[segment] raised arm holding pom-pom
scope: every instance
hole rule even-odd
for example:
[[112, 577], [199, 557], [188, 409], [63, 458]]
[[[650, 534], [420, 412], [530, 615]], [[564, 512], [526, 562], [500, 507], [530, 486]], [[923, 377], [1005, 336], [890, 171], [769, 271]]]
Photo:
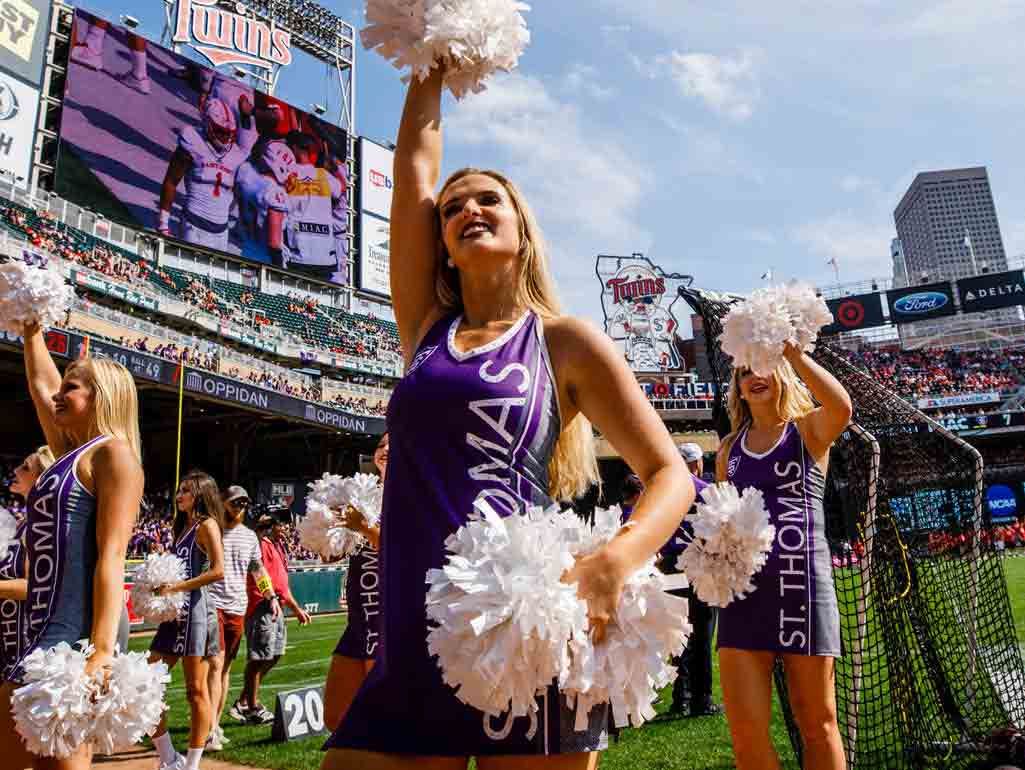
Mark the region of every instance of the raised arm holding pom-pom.
[[[391, 468], [385, 487], [381, 549], [386, 556], [381, 574], [382, 644], [375, 666], [328, 745], [325, 769], [438, 766], [462, 767], [472, 755], [482, 770], [494, 766], [490, 757], [521, 757], [525, 768], [585, 768], [606, 744], [606, 706], [594, 706], [582, 729], [573, 729], [573, 712], [554, 684], [538, 695], [536, 712], [519, 718], [489, 715], [461, 703], [426, 650], [425, 576], [445, 561], [445, 540], [469, 519], [476, 501], [483, 501], [503, 516], [579, 496], [598, 480], [591, 424], [596, 426], [644, 481], [646, 489], [627, 528], [608, 544], [578, 561], [565, 577], [586, 601], [594, 640], [600, 641], [617, 610], [626, 577], [648, 560], [673, 534], [695, 495], [688, 471], [661, 422], [614, 344], [593, 326], [561, 314], [539, 228], [521, 192], [498, 171], [458, 170], [436, 193], [442, 162], [441, 96], [444, 73], [437, 68], [422, 82], [415, 77], [409, 88], [395, 155], [391, 242], [391, 291], [408, 373], [394, 392], [389, 413]], [[550, 707], [567, 716], [542, 731], [536, 725]]]

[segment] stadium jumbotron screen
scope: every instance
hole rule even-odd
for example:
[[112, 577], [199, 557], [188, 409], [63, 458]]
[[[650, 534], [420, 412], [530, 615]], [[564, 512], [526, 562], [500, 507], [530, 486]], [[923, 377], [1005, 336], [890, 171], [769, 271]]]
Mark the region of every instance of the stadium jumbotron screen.
[[147, 41], [127, 30], [78, 9], [75, 18], [61, 126], [56, 191], [64, 197], [132, 227], [154, 230], [182, 241], [336, 283], [346, 282], [349, 187], [346, 168], [347, 134], [342, 129], [223, 74]]

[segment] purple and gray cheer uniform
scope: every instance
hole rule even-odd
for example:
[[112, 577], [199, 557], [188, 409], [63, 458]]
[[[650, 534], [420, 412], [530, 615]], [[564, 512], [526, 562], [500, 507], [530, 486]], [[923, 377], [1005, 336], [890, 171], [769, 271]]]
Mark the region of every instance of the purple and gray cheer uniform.
[[607, 707], [594, 707], [586, 731], [574, 732], [574, 713], [553, 685], [538, 700], [538, 710], [528, 717], [489, 716], [460, 702], [444, 682], [436, 660], [427, 653], [426, 574], [429, 569], [442, 567], [446, 560], [445, 539], [467, 521], [476, 499], [486, 500], [500, 514], [522, 511], [525, 504], [548, 505], [548, 464], [561, 428], [556, 384], [548, 358], [541, 319], [529, 312], [495, 341], [462, 353], [453, 342], [462, 316], [449, 316], [436, 323], [425, 336], [406, 374], [395, 389], [389, 405], [390, 461], [384, 492], [381, 555], [381, 640], [374, 665], [345, 718], [325, 747], [432, 756], [529, 755], [577, 753], [605, 748]]
[[[5, 681], [11, 669], [19, 660], [21, 648], [22, 628], [21, 602], [13, 599], [1, 599], [0, 604], [0, 682]], [[14, 541], [0, 561], [0, 580], [25, 579], [25, 555], [23, 541], [27, 521], [23, 520], [17, 527]]]
[[380, 588], [379, 553], [368, 544], [352, 555], [349, 559], [345, 585], [345, 596], [348, 613], [346, 628], [333, 654], [356, 659], [374, 659], [380, 640]]
[[[210, 657], [219, 653], [219, 632], [217, 614], [206, 585], [188, 593], [177, 618], [160, 624], [149, 649], [164, 655], [175, 656]], [[195, 522], [174, 542], [173, 553], [186, 563], [186, 581], [204, 573], [207, 567], [207, 557], [196, 540], [200, 522]]]
[[24, 546], [28, 561], [27, 600], [20, 603], [21, 636], [19, 649], [14, 656], [18, 662], [7, 678], [11, 681], [20, 682], [22, 660], [35, 649], [49, 649], [61, 642], [73, 644], [90, 636], [92, 628], [93, 596], [93, 577], [98, 556], [96, 537], [96, 500], [77, 478], [77, 461], [89, 449], [107, 440], [110, 436], [99, 436], [62, 456], [39, 477], [28, 496]]
[[743, 599], [735, 601], [719, 612], [718, 647], [791, 654], [840, 657], [841, 652], [838, 605], [831, 573], [831, 560], [826, 538], [823, 509], [824, 474], [805, 446], [797, 426], [792, 422], [787, 424], [777, 444], [762, 455], [751, 452], [746, 445], [748, 431], [745, 427], [731, 448], [727, 465], [727, 479], [740, 490], [753, 486], [762, 492], [776, 535], [767, 563], [754, 578], [755, 591]]

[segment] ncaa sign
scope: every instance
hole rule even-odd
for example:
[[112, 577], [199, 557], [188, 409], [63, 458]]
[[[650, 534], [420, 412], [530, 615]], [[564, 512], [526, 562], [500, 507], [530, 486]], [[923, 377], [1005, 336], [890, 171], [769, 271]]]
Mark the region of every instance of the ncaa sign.
[[988, 507], [993, 520], [1004, 519], [1012, 519], [1017, 517], [1018, 505], [1014, 491], [1008, 486], [1001, 484], [994, 484], [989, 487], [986, 494]]

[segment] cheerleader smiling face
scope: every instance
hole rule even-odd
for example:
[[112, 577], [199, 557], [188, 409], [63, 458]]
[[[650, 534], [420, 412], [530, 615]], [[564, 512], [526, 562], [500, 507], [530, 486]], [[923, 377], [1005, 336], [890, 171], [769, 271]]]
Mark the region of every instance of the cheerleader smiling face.
[[23, 497], [27, 497], [29, 492], [42, 471], [42, 469], [34, 453], [28, 456], [14, 471], [14, 480], [9, 486], [10, 491]]
[[749, 405], [768, 405], [778, 403], [780, 395], [780, 386], [778, 378], [775, 373], [767, 377], [762, 377], [755, 374], [749, 369], [743, 368], [738, 371], [738, 381], [741, 398], [747, 401]]
[[80, 427], [88, 427], [92, 422], [94, 415], [94, 392], [84, 372], [75, 369], [66, 373], [62, 380], [60, 389], [53, 395], [55, 421], [60, 427], [66, 430], [73, 430]]
[[178, 490], [175, 499], [178, 510], [182, 511], [183, 513], [190, 514], [194, 508], [195, 500], [195, 496], [194, 492], [189, 486], [182, 484]]
[[500, 181], [484, 174], [469, 174], [458, 179], [445, 189], [438, 207], [444, 246], [455, 267], [463, 269], [488, 257], [507, 260], [518, 255], [520, 247], [520, 216], [508, 192]]
[[389, 438], [386, 432], [379, 442], [373, 454], [373, 463], [378, 470], [383, 482], [385, 477], [389, 453]]

